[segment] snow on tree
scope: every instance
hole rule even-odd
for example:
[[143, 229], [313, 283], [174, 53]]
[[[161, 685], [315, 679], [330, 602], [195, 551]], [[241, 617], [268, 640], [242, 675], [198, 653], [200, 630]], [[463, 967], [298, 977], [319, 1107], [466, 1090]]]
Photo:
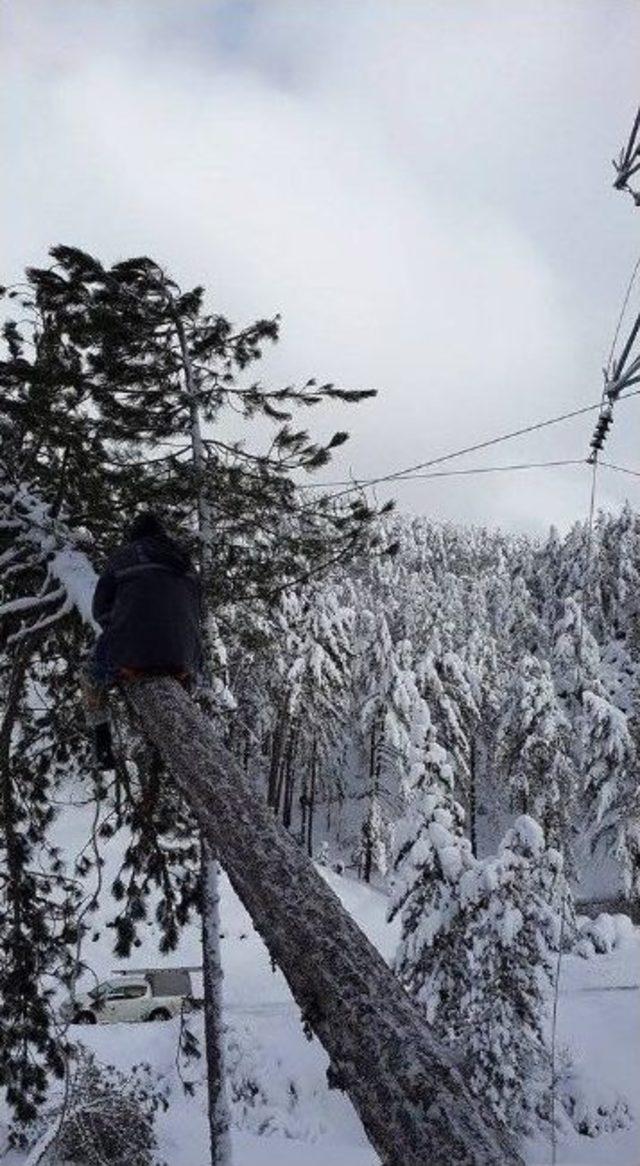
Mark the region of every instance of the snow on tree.
[[429, 709], [440, 745], [447, 751], [461, 789], [468, 794], [471, 753], [471, 739], [479, 717], [469, 676], [463, 662], [456, 652], [443, 646], [440, 635], [436, 633], [433, 637], [428, 651], [417, 660], [416, 675], [420, 692]]
[[330, 580], [310, 585], [303, 596], [292, 592], [282, 598], [280, 611], [281, 645], [274, 658], [280, 671], [279, 683], [282, 693], [277, 714], [277, 730], [271, 754], [268, 799], [287, 827], [293, 829], [294, 795], [298, 793], [300, 834], [309, 854], [313, 852], [314, 817], [319, 795], [331, 796], [338, 750], [342, 731], [351, 711], [350, 699], [353, 611], [342, 603], [335, 586]]
[[566, 702], [569, 715], [574, 714], [581, 701], [581, 695], [585, 688], [598, 692], [600, 688], [600, 652], [595, 639], [590, 631], [580, 605], [572, 595], [565, 599], [563, 615], [554, 628], [554, 640], [551, 660], [554, 679], [559, 697]]
[[447, 1020], [439, 1025], [441, 1036], [451, 1037], [450, 1025], [455, 1026], [455, 1014], [448, 1011], [447, 1004], [458, 997], [460, 976], [464, 977], [464, 966], [450, 960], [460, 908], [459, 882], [463, 872], [475, 865], [470, 843], [464, 834], [464, 812], [453, 796], [453, 773], [445, 751], [438, 743], [428, 710], [425, 704], [422, 722], [422, 756], [416, 759], [406, 795], [405, 812], [396, 827], [396, 850], [389, 917], [401, 916], [401, 938], [394, 962], [396, 972], [405, 986], [424, 1008], [430, 1024], [446, 1012]]
[[552, 635], [554, 627], [563, 614], [564, 598], [560, 580], [564, 559], [562, 539], [556, 527], [551, 525], [547, 538], [534, 556], [530, 586], [548, 637]]
[[640, 885], [640, 796], [638, 784], [638, 758], [625, 715], [608, 701], [592, 692], [586, 691], [583, 696], [582, 740], [585, 790], [592, 847], [602, 846], [621, 861], [627, 895], [637, 896]]
[[461, 908], [464, 919], [464, 948], [458, 951], [467, 964], [466, 990], [460, 1001], [459, 1044], [467, 1078], [474, 1094], [485, 1099], [501, 1122], [520, 1134], [531, 1133], [549, 1108], [550, 1060], [546, 1029], [550, 1005], [549, 989], [555, 972], [555, 959], [561, 939], [563, 911], [572, 919], [572, 909], [563, 872], [561, 852], [546, 844], [542, 829], [530, 816], [520, 816], [503, 839], [496, 857], [487, 859], [462, 875], [460, 886]]
[[[480, 607], [474, 589], [469, 598], [470, 608], [468, 620], [473, 629], [463, 651], [463, 658], [475, 715], [468, 723], [469, 754], [468, 815], [469, 835], [474, 853], [477, 854], [480, 844], [480, 825], [483, 818], [485, 827], [496, 818], [496, 800], [501, 798], [501, 790], [496, 788], [495, 767], [492, 763], [495, 752], [500, 712], [503, 700], [504, 670], [500, 667], [498, 643], [489, 627], [488, 612]], [[472, 625], [480, 610], [477, 626]]]
[[566, 853], [570, 847], [570, 834], [574, 819], [574, 801], [576, 776], [572, 753], [573, 740], [570, 723], [560, 707], [555, 691], [548, 663], [526, 654], [518, 662], [506, 690], [498, 731], [496, 763], [508, 782], [512, 806], [516, 812], [532, 815], [542, 823], [547, 838]]
[[[38, 487], [19, 479], [15, 428], [3, 444], [0, 468], [0, 866], [0, 1081], [19, 1124], [31, 1120], [45, 1097], [51, 1079], [64, 1074], [64, 1050], [54, 1022], [52, 1006], [56, 980], [68, 987], [77, 972], [77, 945], [88, 922], [89, 911], [78, 876], [86, 874], [90, 861], [72, 865], [51, 838], [55, 802], [64, 779], [81, 776], [87, 763], [87, 748], [82, 740], [78, 746], [74, 710], [78, 682], [72, 660], [79, 644], [74, 629], [67, 629], [66, 640], [59, 645], [58, 635], [76, 604], [89, 616], [89, 598], [95, 578], [61, 517], [55, 520]], [[43, 454], [39, 477], [46, 482], [47, 458]], [[5, 416], [9, 398], [5, 396], [0, 414]], [[23, 440], [28, 447], [29, 431], [25, 425]]]
[[424, 708], [410, 664], [412, 651], [407, 640], [394, 647], [384, 613], [364, 612], [361, 617], [362, 634], [365, 639], [365, 647], [354, 680], [359, 708], [359, 717], [366, 768], [365, 793], [367, 804], [358, 854], [359, 866], [364, 881], [369, 881], [373, 870], [385, 875], [389, 862], [389, 840], [388, 821], [383, 810], [383, 802], [398, 798], [410, 776], [415, 759], [416, 733], [420, 739], [420, 725], [424, 718]]
[[640, 626], [640, 521], [627, 502], [618, 516], [601, 516], [601, 531], [597, 555], [593, 557], [600, 576], [600, 593], [593, 614], [598, 620], [602, 645], [602, 680], [607, 697], [628, 715], [632, 714], [637, 667], [638, 647], [638, 630]]
[[390, 918], [400, 913], [402, 929], [394, 967], [407, 990], [420, 1003], [435, 1031], [454, 1051], [475, 1094], [487, 1100], [500, 1120], [520, 1133], [530, 1132], [542, 1113], [549, 1084], [549, 1055], [545, 1035], [549, 1004], [548, 988], [560, 939], [562, 910], [572, 915], [560, 852], [546, 845], [541, 827], [528, 816], [520, 816], [504, 839], [496, 857], [476, 860], [463, 833], [463, 812], [453, 799], [444, 753], [432, 742], [424, 777], [419, 780], [397, 832], [398, 848]]
[[523, 575], [518, 573], [513, 580], [505, 629], [506, 636], [512, 655], [516, 657], [526, 653], [536, 655], [545, 653], [546, 635], [544, 626], [538, 616], [531, 592]]
[[376, 792], [372, 792], [369, 797], [368, 806], [361, 830], [360, 845], [355, 854], [359, 872], [365, 882], [369, 882], [374, 871], [383, 877], [387, 874], [389, 867], [389, 856], [392, 835], [390, 825], [385, 817], [379, 797]]

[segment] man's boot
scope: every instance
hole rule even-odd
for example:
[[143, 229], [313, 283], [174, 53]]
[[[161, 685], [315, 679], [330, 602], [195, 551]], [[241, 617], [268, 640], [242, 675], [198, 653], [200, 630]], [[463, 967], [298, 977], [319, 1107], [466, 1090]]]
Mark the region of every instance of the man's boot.
[[97, 765], [100, 770], [115, 770], [116, 764], [112, 749], [111, 727], [109, 720], [105, 720], [98, 723], [93, 726], [94, 743], [94, 752]]
[[109, 716], [108, 694], [106, 688], [95, 683], [87, 671], [83, 670], [80, 676], [87, 725], [92, 730], [95, 762], [100, 770], [112, 770], [116, 768], [115, 761], [112, 750], [111, 730]]

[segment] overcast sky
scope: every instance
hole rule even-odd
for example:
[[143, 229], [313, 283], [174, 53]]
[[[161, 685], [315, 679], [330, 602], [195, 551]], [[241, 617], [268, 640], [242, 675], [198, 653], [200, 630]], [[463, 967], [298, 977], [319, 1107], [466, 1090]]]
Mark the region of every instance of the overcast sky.
[[[611, 158], [625, 142], [640, 98], [640, 8], [636, 0], [256, 0], [3, 0], [3, 142], [3, 282], [17, 277], [26, 264], [45, 262], [48, 247], [60, 241], [86, 248], [108, 262], [146, 252], [165, 264], [185, 284], [204, 282], [217, 309], [239, 322], [281, 311], [283, 337], [263, 373], [273, 384], [315, 376], [351, 387], [377, 387], [380, 397], [353, 410], [335, 409], [311, 418], [322, 435], [346, 424], [353, 437], [326, 477], [375, 476], [595, 400], [626, 284], [640, 248], [640, 211], [612, 188]], [[516, 474], [413, 482], [393, 487], [399, 506], [411, 512], [537, 531], [586, 515], [588, 470], [572, 467]], [[456, 466], [584, 457], [594, 422], [589, 416], [471, 457]], [[640, 471], [640, 398], [618, 407], [607, 458]], [[613, 509], [640, 497], [640, 480], [601, 470], [598, 503]], [[637, 286], [628, 312], [640, 309]]]

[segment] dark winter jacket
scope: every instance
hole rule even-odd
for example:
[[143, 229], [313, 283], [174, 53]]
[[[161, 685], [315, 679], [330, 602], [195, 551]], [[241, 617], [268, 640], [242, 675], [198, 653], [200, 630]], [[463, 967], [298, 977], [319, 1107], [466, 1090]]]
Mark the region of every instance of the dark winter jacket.
[[192, 675], [201, 667], [200, 608], [199, 583], [187, 554], [168, 537], [153, 536], [128, 542], [112, 555], [96, 587], [93, 602], [93, 616], [104, 630], [100, 640], [101, 648], [113, 670], [125, 667], [155, 671], [185, 670]]

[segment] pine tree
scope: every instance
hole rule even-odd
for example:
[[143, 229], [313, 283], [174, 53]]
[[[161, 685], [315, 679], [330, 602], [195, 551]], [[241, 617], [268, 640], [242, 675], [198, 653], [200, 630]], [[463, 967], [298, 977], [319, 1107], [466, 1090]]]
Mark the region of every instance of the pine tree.
[[561, 853], [546, 844], [542, 830], [532, 818], [521, 815], [504, 838], [496, 858], [486, 860], [464, 875], [460, 884], [461, 904], [464, 915], [464, 950], [469, 971], [465, 995], [459, 999], [459, 1030], [466, 1075], [473, 1093], [484, 1098], [501, 1122], [521, 1135], [531, 1133], [544, 1116], [550, 1076], [550, 1061], [546, 1029], [550, 997], [549, 990], [555, 971], [555, 957], [561, 940], [563, 911], [572, 919], [572, 907], [564, 877]]
[[453, 796], [453, 774], [445, 751], [437, 742], [435, 731], [426, 707], [422, 727], [422, 752], [415, 765], [407, 791], [405, 811], [396, 828], [396, 851], [389, 918], [401, 917], [401, 937], [394, 964], [396, 972], [407, 989], [423, 1007], [430, 1023], [436, 1023], [443, 1039], [454, 1040], [457, 1036], [457, 1008], [466, 974], [465, 962], [450, 958], [455, 951], [460, 909], [460, 878], [475, 865], [469, 840], [464, 836], [464, 812]]
[[56, 979], [68, 987], [75, 973], [76, 944], [82, 923], [79, 913], [83, 893], [73, 874], [67, 871], [61, 853], [48, 838], [54, 813], [50, 805], [61, 755], [52, 741], [43, 746], [38, 714], [30, 700], [25, 681], [33, 647], [22, 642], [10, 665], [5, 663], [0, 669], [4, 712], [0, 724], [0, 940], [3, 956], [0, 966], [0, 1084], [19, 1124], [32, 1120], [47, 1091], [50, 1077], [63, 1077], [66, 1051], [50, 1019]]
[[[58, 521], [58, 538], [51, 537], [51, 511], [36, 490], [18, 478], [20, 452], [25, 448], [29, 434], [26, 424], [19, 442], [17, 427], [8, 426], [0, 463], [0, 759], [0, 944], [3, 954], [0, 971], [0, 1081], [19, 1124], [31, 1120], [45, 1096], [50, 1076], [61, 1077], [65, 1067], [65, 1042], [56, 1030], [52, 1006], [56, 981], [69, 988], [79, 967], [78, 945], [88, 922], [91, 900], [79, 911], [84, 892], [79, 881], [91, 864], [85, 859], [71, 868], [51, 837], [55, 800], [64, 778], [81, 772], [87, 760], [87, 748], [76, 739], [73, 698], [78, 690], [73, 660], [79, 648], [75, 628], [60, 630], [73, 604], [61, 576], [74, 574], [78, 558], [65, 542], [64, 524]], [[47, 461], [42, 455], [41, 480], [46, 478]], [[1, 407], [4, 411], [12, 399], [7, 394]], [[97, 799], [103, 795], [99, 784], [94, 792]]]
[[[289, 425], [288, 403], [306, 406], [333, 399], [356, 401], [370, 394], [310, 382], [302, 389], [265, 390], [242, 379], [248, 366], [260, 357], [262, 344], [277, 337], [277, 321], [261, 321], [237, 332], [223, 317], [204, 314], [202, 288], [183, 295], [154, 262], [142, 258], [107, 268], [75, 248], [54, 248], [55, 270], [29, 269], [22, 304], [27, 328], [9, 322], [4, 330], [8, 358], [2, 363], [4, 459], [3, 503], [12, 512], [5, 525], [9, 543], [4, 560], [11, 582], [3, 614], [19, 626], [4, 637], [9, 647], [45, 627], [63, 635], [72, 618], [73, 599], [56, 578], [56, 542], [38, 538], [42, 515], [55, 526], [59, 515], [75, 526], [89, 525], [97, 557], [120, 536], [119, 516], [139, 505], [155, 505], [191, 530], [209, 555], [215, 523], [215, 570], [204, 570], [207, 603], [253, 604], [297, 583], [366, 544], [372, 513], [360, 501], [336, 510], [321, 499], [309, 504], [295, 491], [290, 474], [298, 467], [313, 471], [347, 435], [340, 431], [323, 447]], [[172, 947], [194, 901], [189, 847], [179, 852], [184, 865], [180, 874], [155, 827], [166, 809], [160, 776], [130, 754], [125, 764], [127, 807], [119, 806], [118, 821], [130, 823], [135, 833], [114, 891], [121, 905], [115, 920], [118, 952], [126, 955], [145, 914], [145, 899], [155, 876], [166, 892], [159, 908], [166, 946]], [[271, 418], [279, 427], [267, 453], [203, 436], [203, 423], [211, 423], [230, 402], [249, 420], [258, 413]], [[220, 640], [215, 623], [208, 619], [211, 661], [220, 660]], [[29, 571], [45, 583], [28, 599]], [[25, 504], [21, 483], [31, 475], [32, 491]], [[178, 812], [173, 822], [188, 824], [188, 817]], [[171, 450], [165, 457], [157, 454], [161, 442]], [[84, 637], [80, 631], [76, 655], [78, 661]], [[160, 818], [148, 811], [157, 804]], [[218, 677], [211, 692], [221, 691]]]
[[445, 748], [452, 764], [460, 792], [468, 801], [471, 760], [471, 740], [479, 719], [479, 713], [475, 702], [470, 679], [462, 659], [452, 650], [444, 647], [439, 634], [433, 634], [430, 648], [424, 656], [418, 659], [416, 673], [419, 690], [430, 711], [440, 744]]
[[574, 768], [571, 727], [558, 702], [551, 677], [550, 665], [526, 654], [519, 661], [508, 685], [498, 731], [497, 764], [508, 781], [512, 808], [518, 813], [531, 815], [541, 822], [547, 838], [565, 853], [569, 853], [571, 830], [574, 820], [577, 775]]
[[512, 585], [505, 631], [512, 656], [516, 658], [524, 654], [535, 655], [544, 655], [546, 650], [546, 638], [544, 626], [538, 616], [532, 594], [523, 575], [519, 573], [515, 576]]
[[367, 804], [357, 856], [361, 875], [368, 883], [375, 867], [381, 875], [386, 873], [389, 861], [389, 836], [388, 819], [383, 810], [383, 804], [398, 798], [412, 769], [415, 750], [413, 737], [414, 721], [421, 718], [423, 705], [410, 664], [412, 652], [407, 640], [394, 647], [384, 613], [365, 612], [362, 616], [362, 634], [366, 644], [361, 661], [361, 672], [355, 674], [355, 686], [364, 695], [358, 702], [363, 754], [366, 766], [365, 793]]
[[464, 650], [464, 662], [473, 704], [470, 706], [476, 715], [468, 721], [469, 754], [468, 805], [469, 835], [473, 852], [477, 855], [483, 842], [480, 827], [495, 819], [495, 804], [497, 797], [493, 760], [495, 753], [500, 711], [503, 700], [504, 677], [500, 666], [497, 641], [490, 630], [486, 600], [482, 586], [477, 586], [469, 597], [468, 624], [472, 629]]
[[551, 660], [555, 686], [571, 720], [575, 718], [581, 703], [582, 692], [586, 689], [596, 692], [600, 692], [600, 652], [579, 604], [572, 595], [565, 599], [563, 615], [554, 628], [554, 640]]
[[[313, 854], [313, 832], [316, 804], [321, 786], [330, 798], [341, 747], [343, 729], [351, 711], [350, 699], [353, 611], [341, 603], [332, 581], [308, 587], [293, 619], [296, 633], [293, 659], [285, 679], [289, 697], [289, 716], [295, 728], [297, 746], [296, 767], [300, 773], [300, 836], [309, 854]], [[284, 793], [283, 820], [286, 826], [291, 826], [295, 779], [293, 762], [287, 753], [287, 780]]]
[[637, 896], [639, 872], [638, 840], [640, 832], [640, 801], [638, 793], [638, 760], [625, 715], [604, 698], [588, 691], [583, 696], [584, 711], [582, 724], [585, 788], [592, 847], [602, 846], [621, 861], [627, 894]]

